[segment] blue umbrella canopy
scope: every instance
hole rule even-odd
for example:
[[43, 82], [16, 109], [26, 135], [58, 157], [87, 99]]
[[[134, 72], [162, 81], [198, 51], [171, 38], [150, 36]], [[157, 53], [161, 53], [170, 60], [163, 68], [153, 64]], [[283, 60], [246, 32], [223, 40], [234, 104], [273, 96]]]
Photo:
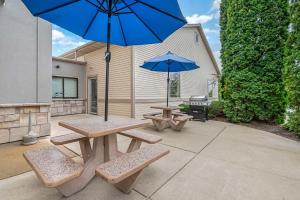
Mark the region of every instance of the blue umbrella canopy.
[[109, 17], [111, 24], [111, 35], [110, 42], [114, 44], [123, 46], [148, 44], [161, 42], [171, 34], [186, 23], [186, 21], [179, 8], [177, 0], [110, 0], [84, 0], [22, 0], [26, 6], [34, 16], [40, 17], [86, 39], [101, 42], [107, 42], [107, 23]]
[[22, 0], [31, 13], [35, 16], [40, 17], [86, 39], [101, 42], [107, 43], [107, 50], [105, 54], [106, 64], [105, 106], [105, 122], [108, 118], [108, 99], [109, 77], [109, 65], [111, 58], [110, 43], [123, 46], [149, 44], [161, 42], [179, 28], [186, 24], [186, 21], [180, 10], [177, 0]]
[[195, 62], [182, 57], [176, 55], [169, 51], [167, 54], [150, 59], [144, 62], [144, 63], [141, 67], [152, 71], [163, 72], [177, 72], [193, 70], [194, 70], [200, 67], [198, 66], [197, 66]]
[[141, 67], [148, 70], [159, 72], [168, 72], [167, 85], [167, 107], [169, 104], [169, 88], [170, 76], [170, 72], [178, 72], [194, 70], [199, 68], [201, 67], [197, 66], [195, 62], [182, 57], [176, 55], [169, 51], [167, 54], [150, 59], [144, 62], [144, 63]]

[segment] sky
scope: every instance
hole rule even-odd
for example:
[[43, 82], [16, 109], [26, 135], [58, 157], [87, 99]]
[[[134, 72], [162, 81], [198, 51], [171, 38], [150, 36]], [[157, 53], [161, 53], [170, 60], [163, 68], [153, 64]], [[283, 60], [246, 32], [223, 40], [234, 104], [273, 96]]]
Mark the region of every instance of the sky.
[[[177, 0], [180, 6], [183, 14], [186, 18], [188, 22], [192, 24], [196, 24], [200, 23], [202, 26], [206, 35], [207, 39], [214, 54], [218, 63], [220, 63], [219, 54], [220, 56], [219, 22], [219, 10], [220, 0]], [[52, 54], [55, 56], [61, 55], [61, 54], [84, 44], [89, 41], [82, 39], [82, 38], [71, 33], [53, 24], [52, 33], [52, 38], [53, 50]]]

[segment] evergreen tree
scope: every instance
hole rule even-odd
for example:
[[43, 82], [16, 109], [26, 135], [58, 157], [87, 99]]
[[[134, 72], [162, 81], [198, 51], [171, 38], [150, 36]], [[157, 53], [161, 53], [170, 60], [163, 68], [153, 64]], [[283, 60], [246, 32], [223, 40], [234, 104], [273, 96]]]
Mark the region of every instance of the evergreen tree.
[[287, 93], [287, 98], [288, 106], [291, 110], [288, 114], [288, 120], [285, 126], [290, 130], [295, 132], [300, 135], [300, 0], [295, 0], [291, 2], [290, 13], [291, 19], [290, 30], [287, 42], [286, 43], [284, 65], [283, 74], [285, 86]]
[[285, 110], [284, 97], [284, 90], [282, 78], [283, 54], [284, 44], [287, 37], [288, 15], [288, 0], [250, 0], [222, 0], [221, 5], [221, 18], [220, 22], [221, 30], [221, 40], [222, 46], [221, 55], [223, 70], [221, 81], [221, 96], [224, 101], [224, 112], [229, 119], [234, 122], [248, 122], [254, 119], [279, 122], [283, 119], [283, 115]]

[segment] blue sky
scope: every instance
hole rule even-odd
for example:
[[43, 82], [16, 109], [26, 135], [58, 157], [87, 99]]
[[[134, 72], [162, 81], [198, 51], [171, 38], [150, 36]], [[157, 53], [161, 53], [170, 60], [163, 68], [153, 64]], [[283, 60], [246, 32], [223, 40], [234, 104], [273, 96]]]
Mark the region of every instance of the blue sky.
[[[218, 62], [219, 62], [220, 43], [219, 36], [219, 5], [221, 0], [178, 0], [181, 8], [184, 15], [187, 19], [189, 23], [201, 23], [204, 29], [206, 36]], [[67, 51], [84, 44], [89, 41], [84, 40], [80, 37], [73, 34], [59, 27], [54, 25], [52, 32], [53, 55], [57, 56]]]

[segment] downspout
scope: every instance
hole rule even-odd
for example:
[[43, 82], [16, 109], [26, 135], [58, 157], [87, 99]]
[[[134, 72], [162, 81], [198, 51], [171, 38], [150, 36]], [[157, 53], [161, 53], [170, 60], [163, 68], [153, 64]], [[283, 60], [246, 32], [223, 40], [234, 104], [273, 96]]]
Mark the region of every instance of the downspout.
[[131, 55], [131, 118], [135, 118], [135, 66], [136, 68], [135, 63], [134, 50], [134, 46], [131, 47], [131, 53], [130, 51]]
[[39, 97], [38, 98], [39, 94], [39, 90], [38, 88], [39, 80], [39, 75], [38, 77], [39, 73], [39, 26], [38, 22], [39, 24], [38, 18], [36, 18], [36, 22], [37, 30], [36, 35], [37, 33], [37, 38], [36, 51], [37, 49], [36, 58], [36, 103], [38, 103]]

